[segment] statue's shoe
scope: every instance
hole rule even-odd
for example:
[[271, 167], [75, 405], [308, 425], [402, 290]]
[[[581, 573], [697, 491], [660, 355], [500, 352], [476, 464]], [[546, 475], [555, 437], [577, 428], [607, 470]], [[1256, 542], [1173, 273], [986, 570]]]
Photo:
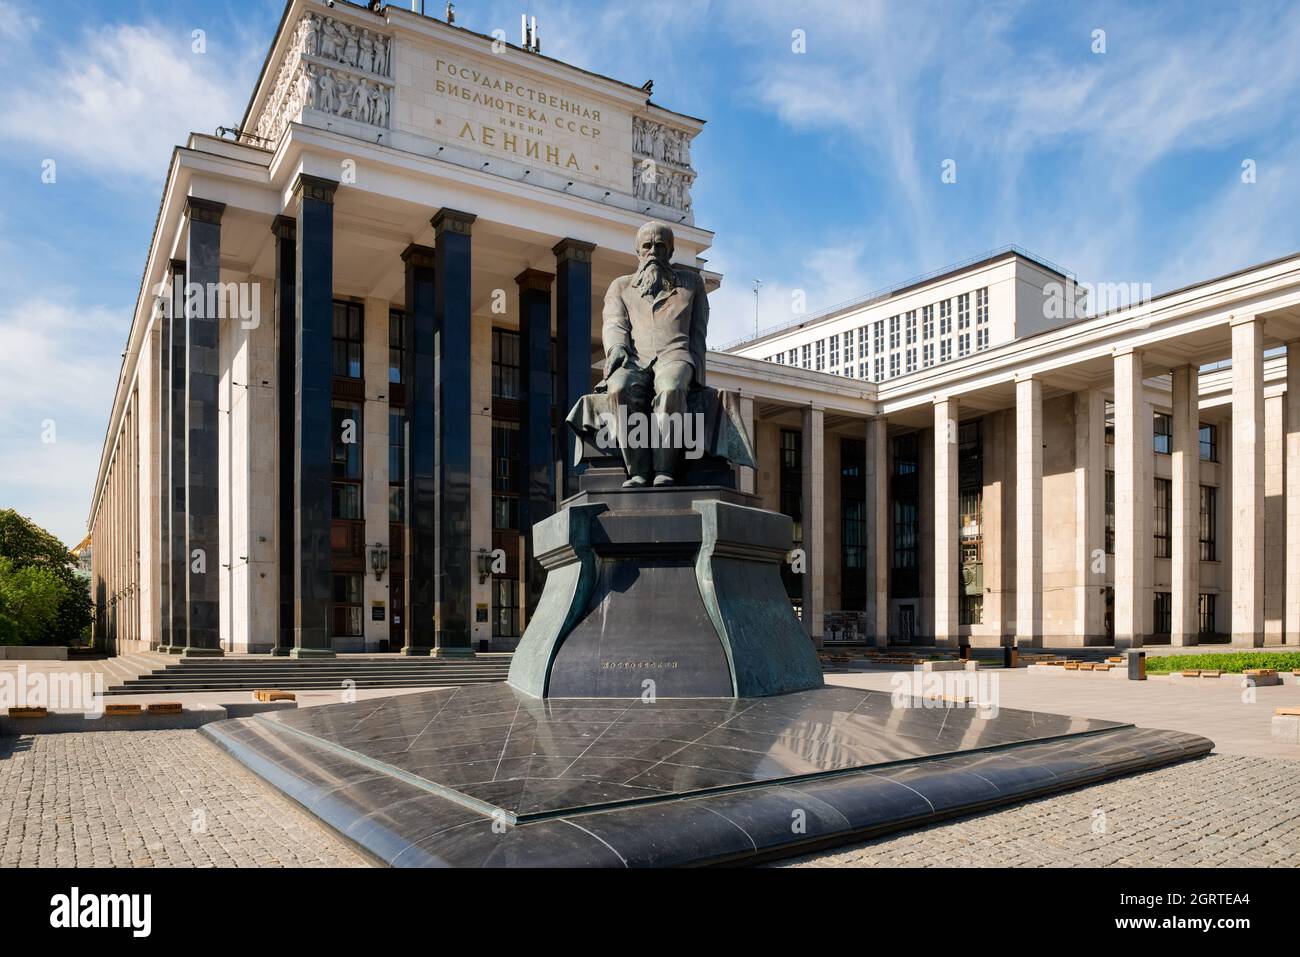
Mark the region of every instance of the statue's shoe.
[[653, 482], [654, 486], [669, 486], [674, 484], [674, 479], [672, 475], [661, 473], [656, 475]]
[[629, 478], [621, 485], [625, 488], [637, 488], [647, 485], [647, 478], [644, 476], [637, 475]]

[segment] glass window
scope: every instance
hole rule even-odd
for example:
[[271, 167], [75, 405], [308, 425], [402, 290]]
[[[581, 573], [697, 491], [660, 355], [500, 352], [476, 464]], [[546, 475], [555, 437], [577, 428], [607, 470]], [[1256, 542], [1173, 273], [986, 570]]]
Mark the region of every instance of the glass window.
[[493, 633], [493, 637], [519, 637], [519, 583], [515, 578], [497, 577], [492, 579]]
[[361, 463], [362, 415], [360, 406], [352, 403], [333, 402], [332, 407], [332, 475], [333, 479], [361, 480]]
[[1154, 413], [1154, 449], [1157, 454], [1172, 454], [1172, 416], [1162, 413]]
[[389, 492], [389, 522], [400, 523], [405, 521], [404, 506], [405, 454], [405, 432], [406, 418], [405, 411], [401, 409], [389, 409], [389, 459], [388, 466], [390, 487]]
[[1115, 403], [1109, 399], [1104, 402], [1104, 416], [1105, 442], [1108, 444], [1114, 444], [1115, 438], [1115, 424], [1116, 418], [1115, 407]]
[[493, 488], [495, 492], [519, 493], [518, 463], [520, 457], [519, 440], [519, 423], [494, 418], [492, 426]]
[[405, 369], [405, 349], [406, 317], [401, 311], [391, 310], [389, 318], [389, 383], [400, 383], [404, 381]]
[[1171, 634], [1171, 592], [1155, 592], [1154, 597], [1154, 617], [1153, 630], [1155, 634], [1166, 635]]
[[934, 334], [934, 305], [928, 305], [922, 308], [922, 336], [924, 340], [929, 340], [933, 338]]
[[361, 304], [343, 301], [333, 301], [332, 349], [332, 370], [334, 376], [360, 379], [363, 375], [362, 359], [363, 327], [363, 310]]
[[515, 400], [521, 398], [521, 378], [520, 371], [519, 338], [517, 333], [506, 330], [494, 329], [492, 333], [492, 393], [494, 398]]
[[1217, 429], [1215, 425], [1201, 423], [1199, 429], [1200, 460], [1217, 463]]
[[363, 633], [362, 601], [363, 599], [362, 576], [358, 574], [333, 574], [332, 579], [332, 604], [330, 620], [330, 637], [361, 637]]
[[1115, 473], [1108, 469], [1105, 474], [1104, 508], [1105, 520], [1105, 554], [1114, 554], [1115, 550]]
[[1210, 486], [1200, 486], [1199, 532], [1199, 560], [1204, 561], [1217, 561], [1216, 533], [1217, 517], [1217, 488]]
[[1213, 635], [1217, 632], [1216, 615], [1216, 603], [1217, 595], [1212, 593], [1201, 593], [1198, 598], [1199, 626], [1199, 632], [1201, 636]]
[[1155, 558], [1171, 558], [1171, 519], [1172, 509], [1171, 498], [1172, 482], [1167, 479], [1158, 478], [1154, 480], [1155, 507], [1154, 522]]
[[905, 323], [905, 343], [908, 345], [915, 345], [917, 337], [917, 322], [916, 311], [912, 310], [906, 314]]
[[988, 288], [984, 287], [976, 290], [976, 322], [977, 326], [986, 324], [988, 320]]
[[944, 300], [939, 303], [939, 332], [940, 336], [947, 336], [952, 331], [951, 326], [951, 300]]
[[970, 328], [970, 293], [963, 293], [957, 297], [958, 329], [963, 330]]

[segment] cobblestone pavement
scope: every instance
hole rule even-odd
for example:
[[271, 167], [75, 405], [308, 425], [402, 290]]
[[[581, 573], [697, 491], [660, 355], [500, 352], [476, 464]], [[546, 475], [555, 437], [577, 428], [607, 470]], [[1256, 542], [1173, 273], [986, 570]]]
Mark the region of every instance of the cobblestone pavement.
[[0, 736], [0, 867], [61, 866], [222, 866], [366, 866], [367, 860], [296, 806], [278, 795], [193, 731], [134, 731]]
[[1300, 763], [1222, 755], [1209, 757], [972, 817], [853, 846], [781, 862], [775, 866], [862, 867], [1014, 866], [1018, 867], [1197, 866], [1300, 866]]

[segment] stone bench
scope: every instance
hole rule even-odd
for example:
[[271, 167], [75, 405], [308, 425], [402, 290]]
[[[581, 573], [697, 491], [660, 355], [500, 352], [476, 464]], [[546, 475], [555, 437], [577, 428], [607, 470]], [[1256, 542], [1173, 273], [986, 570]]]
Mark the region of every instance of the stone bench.
[[1271, 724], [1271, 736], [1274, 741], [1287, 744], [1300, 745], [1300, 707], [1284, 707], [1276, 709]]

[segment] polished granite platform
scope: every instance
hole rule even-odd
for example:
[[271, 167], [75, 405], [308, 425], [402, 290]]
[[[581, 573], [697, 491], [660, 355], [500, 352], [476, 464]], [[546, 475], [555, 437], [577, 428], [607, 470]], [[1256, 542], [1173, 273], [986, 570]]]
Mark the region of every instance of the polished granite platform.
[[992, 712], [907, 698], [899, 708], [888, 693], [833, 687], [758, 699], [533, 699], [501, 683], [262, 715], [207, 725], [202, 734], [382, 862], [398, 866], [628, 866], [733, 863], [791, 853], [909, 827], [1208, 753], [1213, 743], [1186, 733], [1140, 729], [1113, 722], [1007, 709]]

